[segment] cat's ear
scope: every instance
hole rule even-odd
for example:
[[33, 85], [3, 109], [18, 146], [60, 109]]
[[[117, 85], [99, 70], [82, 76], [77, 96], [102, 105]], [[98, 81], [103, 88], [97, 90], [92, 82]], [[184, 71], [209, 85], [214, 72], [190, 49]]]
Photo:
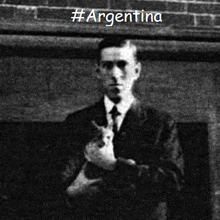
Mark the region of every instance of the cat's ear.
[[98, 130], [101, 130], [101, 126], [98, 126], [96, 122], [94, 121], [91, 122], [94, 127]]
[[106, 128], [112, 130], [113, 130], [113, 123], [109, 123], [111, 124], [108, 124]]

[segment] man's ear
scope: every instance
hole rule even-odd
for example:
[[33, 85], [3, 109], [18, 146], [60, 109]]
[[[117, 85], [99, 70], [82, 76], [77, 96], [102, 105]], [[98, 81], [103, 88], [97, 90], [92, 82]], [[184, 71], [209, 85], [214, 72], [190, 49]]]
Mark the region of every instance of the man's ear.
[[98, 63], [95, 68], [95, 77], [99, 79], [100, 79], [100, 69]]
[[98, 65], [96, 68], [96, 73], [99, 74], [100, 74], [100, 69]]
[[136, 79], [138, 79], [140, 75], [141, 69], [141, 63], [139, 62], [137, 62], [135, 69]]
[[100, 68], [98, 66], [96, 69], [96, 76], [99, 80], [101, 77], [100, 78], [101, 73]]

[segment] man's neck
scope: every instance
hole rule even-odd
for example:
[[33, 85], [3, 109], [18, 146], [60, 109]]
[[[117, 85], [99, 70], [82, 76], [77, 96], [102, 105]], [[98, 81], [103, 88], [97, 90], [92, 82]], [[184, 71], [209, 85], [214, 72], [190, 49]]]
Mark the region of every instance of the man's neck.
[[111, 110], [115, 104], [117, 107], [119, 112], [122, 112], [120, 113], [125, 114], [128, 110], [134, 101], [135, 99], [135, 97], [131, 94], [120, 100], [121, 101], [116, 103], [106, 95], [105, 98], [105, 104], [107, 112], [111, 111]]

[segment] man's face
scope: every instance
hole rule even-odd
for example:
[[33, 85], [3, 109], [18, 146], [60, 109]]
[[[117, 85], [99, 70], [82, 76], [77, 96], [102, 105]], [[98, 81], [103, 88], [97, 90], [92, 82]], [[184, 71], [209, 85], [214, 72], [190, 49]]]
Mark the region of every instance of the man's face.
[[102, 49], [101, 54], [99, 70], [99, 77], [102, 81], [105, 92], [110, 99], [119, 101], [132, 93], [132, 88], [134, 83], [138, 78], [140, 74], [141, 67], [140, 63], [135, 60], [134, 53], [132, 48], [128, 46], [123, 47], [111, 47]]

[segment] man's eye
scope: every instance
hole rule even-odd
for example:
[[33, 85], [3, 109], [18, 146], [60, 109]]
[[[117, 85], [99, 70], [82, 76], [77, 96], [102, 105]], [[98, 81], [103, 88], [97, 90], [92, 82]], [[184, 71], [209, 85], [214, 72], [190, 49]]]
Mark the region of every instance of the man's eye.
[[101, 64], [102, 68], [108, 69], [112, 69], [113, 67], [113, 63], [111, 62], [104, 62]]
[[124, 61], [118, 61], [117, 64], [118, 68], [123, 69], [124, 69], [127, 63]]

